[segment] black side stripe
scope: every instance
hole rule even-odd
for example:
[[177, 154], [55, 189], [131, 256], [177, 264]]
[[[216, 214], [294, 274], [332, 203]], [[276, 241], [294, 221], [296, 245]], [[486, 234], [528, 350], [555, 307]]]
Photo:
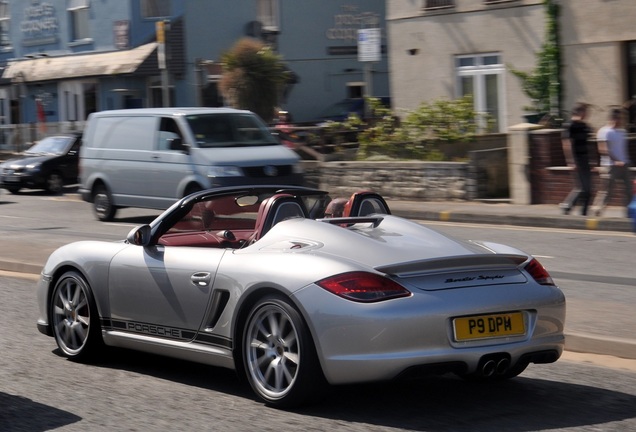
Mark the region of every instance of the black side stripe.
[[221, 347], [221, 348], [232, 349], [233, 344], [230, 339], [214, 335], [203, 333], [198, 333], [189, 330], [152, 324], [121, 320], [102, 319], [101, 323], [103, 330], [115, 330], [124, 332], [151, 336], [186, 342], [194, 339], [195, 343]]

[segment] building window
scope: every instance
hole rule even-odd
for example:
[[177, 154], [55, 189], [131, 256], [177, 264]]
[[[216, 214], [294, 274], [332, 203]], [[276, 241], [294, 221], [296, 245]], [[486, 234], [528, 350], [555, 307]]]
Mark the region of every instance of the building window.
[[[148, 107], [163, 107], [169, 104], [164, 104], [164, 84], [160, 76], [156, 77], [151, 77], [149, 84], [149, 94]], [[168, 83], [168, 95], [169, 101], [175, 101], [175, 92], [173, 84]]]
[[90, 39], [89, 14], [89, 9], [90, 5], [89, 0], [69, 0], [67, 9], [71, 25], [71, 41], [79, 41], [87, 39]]
[[153, 18], [170, 17], [170, 0], [141, 0], [141, 14], [143, 18]]
[[424, 10], [425, 9], [432, 9], [451, 8], [455, 7], [455, 3], [454, 0], [425, 0]]
[[2, 0], [0, 3], [0, 48], [7, 47], [11, 46], [10, 31], [10, 18], [9, 5], [8, 0]]
[[502, 63], [500, 54], [481, 54], [477, 55], [456, 56], [456, 68], [458, 96], [462, 97], [470, 94], [474, 97], [474, 108], [480, 115], [480, 125], [482, 129], [491, 132], [501, 132], [505, 126], [503, 122], [503, 79], [506, 67]]
[[258, 14], [257, 18], [262, 24], [264, 30], [274, 31], [279, 29], [279, 19], [278, 4], [278, 0], [258, 0]]
[[90, 113], [97, 111], [98, 103], [98, 86], [97, 81], [91, 80], [83, 80], [81, 81], [69, 81], [61, 82], [58, 86], [60, 121], [66, 122], [67, 121], [73, 122], [77, 121], [82, 122], [87, 118]]

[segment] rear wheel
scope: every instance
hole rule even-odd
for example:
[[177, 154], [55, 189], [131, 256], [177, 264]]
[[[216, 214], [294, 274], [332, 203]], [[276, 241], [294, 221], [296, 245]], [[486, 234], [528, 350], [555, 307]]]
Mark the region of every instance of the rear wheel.
[[95, 354], [102, 345], [98, 312], [91, 291], [87, 283], [81, 275], [73, 270], [64, 274], [56, 284], [51, 298], [50, 311], [51, 322], [54, 336], [58, 346], [65, 356], [79, 360], [86, 360]]
[[54, 194], [58, 194], [62, 192], [63, 188], [63, 177], [58, 173], [55, 172], [48, 175], [46, 181], [46, 190], [50, 193]]
[[10, 186], [12, 187], [7, 187], [5, 186], [8, 191], [13, 194], [18, 194], [21, 188], [20, 187]]
[[281, 296], [268, 296], [258, 301], [249, 314], [243, 335], [243, 358], [246, 376], [252, 388], [258, 396], [269, 405], [286, 408], [300, 405], [315, 397], [319, 397], [327, 386], [316, 354], [314, 345], [306, 325], [300, 314], [288, 300]]
[[102, 221], [111, 221], [114, 217], [117, 210], [112, 201], [112, 197], [106, 186], [100, 185], [95, 188], [93, 195], [93, 204], [94, 212], [97, 218]]

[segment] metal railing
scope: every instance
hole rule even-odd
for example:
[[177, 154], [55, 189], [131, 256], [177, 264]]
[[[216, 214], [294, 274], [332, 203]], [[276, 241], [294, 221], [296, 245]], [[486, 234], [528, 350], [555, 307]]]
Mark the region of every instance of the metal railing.
[[13, 153], [18, 153], [28, 148], [37, 141], [47, 136], [59, 133], [63, 133], [79, 131], [83, 130], [84, 122], [50, 122], [52, 123], [40, 124], [35, 123], [21, 124], [0, 125], [0, 152]]

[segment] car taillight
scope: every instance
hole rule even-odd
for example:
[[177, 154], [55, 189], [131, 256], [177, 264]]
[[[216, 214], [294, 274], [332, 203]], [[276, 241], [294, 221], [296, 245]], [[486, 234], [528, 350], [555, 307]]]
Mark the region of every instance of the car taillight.
[[402, 297], [410, 296], [412, 294], [408, 290], [397, 283], [385, 277], [376, 274], [364, 272], [349, 272], [330, 277], [317, 282], [317, 285], [332, 293], [349, 300], [367, 303], [375, 302]]
[[545, 268], [539, 263], [539, 261], [534, 258], [525, 266], [525, 270], [534, 278], [537, 283], [544, 285], [555, 285], [555, 284], [552, 278]]

